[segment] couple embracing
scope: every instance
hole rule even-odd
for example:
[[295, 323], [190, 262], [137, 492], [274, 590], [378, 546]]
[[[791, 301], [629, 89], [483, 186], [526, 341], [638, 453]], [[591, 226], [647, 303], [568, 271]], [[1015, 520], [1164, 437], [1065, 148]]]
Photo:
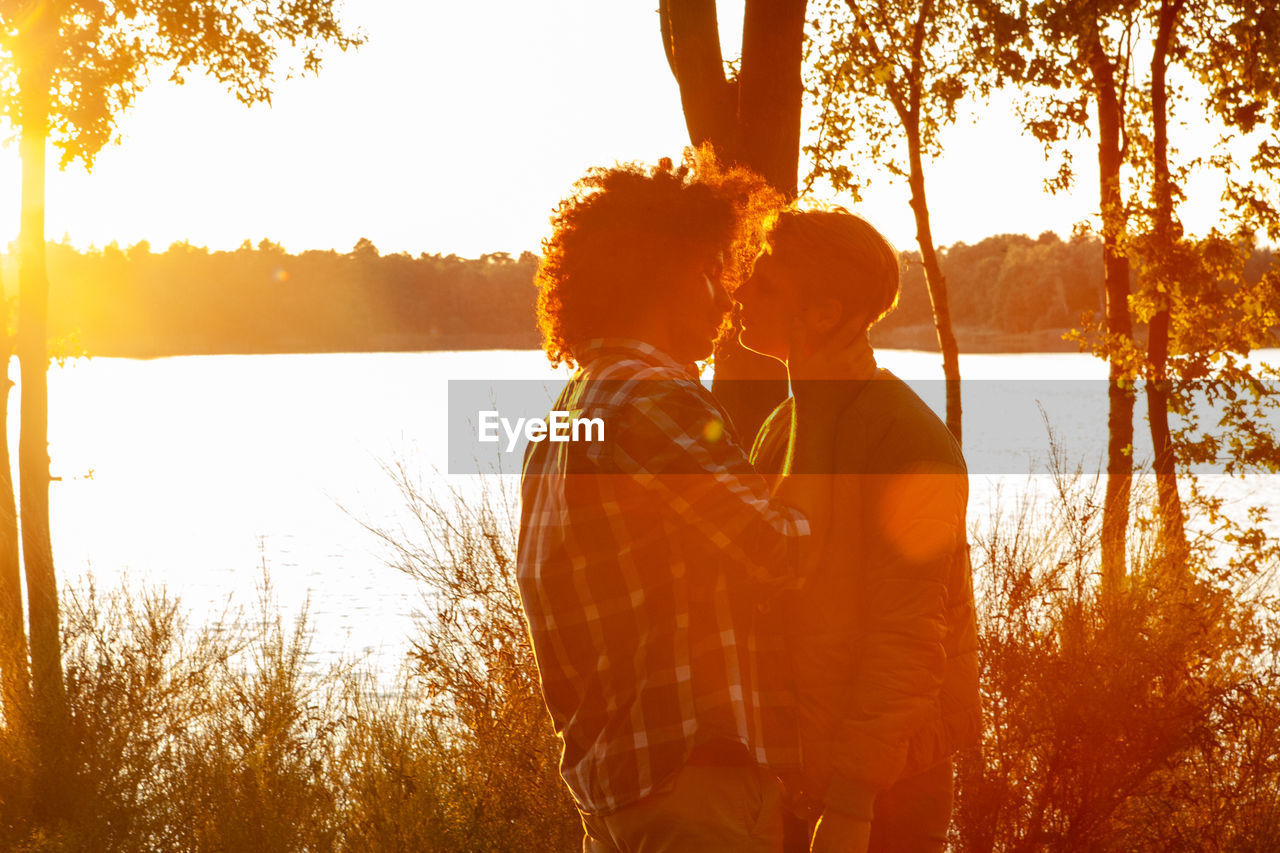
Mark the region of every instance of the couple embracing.
[[[965, 527], [967, 480], [961, 452], [942, 423], [902, 381], [876, 366], [866, 333], [898, 300], [898, 259], [887, 241], [866, 222], [844, 211], [771, 210], [761, 183], [743, 170], [664, 162], [654, 169], [626, 166], [591, 171], [559, 207], [538, 275], [540, 325], [551, 362], [577, 365], [555, 408], [605, 422], [600, 442], [531, 444], [524, 462], [518, 568], [520, 590], [548, 710], [563, 746], [560, 769], [583, 818], [585, 852], [944, 850], [953, 799], [952, 753], [976, 740], [979, 723], [974, 609]], [[754, 436], [742, 436], [692, 366], [709, 355], [735, 301], [740, 307], [742, 345], [786, 363], [792, 392]]]

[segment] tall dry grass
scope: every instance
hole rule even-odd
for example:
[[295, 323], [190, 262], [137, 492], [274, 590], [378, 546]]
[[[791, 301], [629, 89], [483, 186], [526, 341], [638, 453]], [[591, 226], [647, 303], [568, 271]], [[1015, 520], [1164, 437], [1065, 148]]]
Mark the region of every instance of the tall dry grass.
[[382, 533], [393, 548], [395, 566], [421, 580], [425, 606], [411, 653], [392, 690], [379, 675], [345, 662], [320, 673], [307, 663], [310, 634], [305, 611], [289, 625], [280, 615], [266, 580], [254, 613], [230, 613], [208, 625], [190, 626], [176, 601], [161, 591], [76, 589], [64, 596], [64, 639], [67, 688], [72, 720], [70, 755], [73, 813], [58, 824], [45, 823], [30, 793], [33, 766], [15, 734], [0, 728], [0, 851], [558, 851], [580, 848], [581, 826], [557, 772], [558, 749], [542, 701], [515, 588], [513, 520], [493, 503], [430, 496], [401, 478], [418, 527]]
[[[468, 498], [456, 492], [441, 495], [428, 490], [402, 466], [390, 472], [401, 488], [413, 520], [409, 528], [369, 528], [391, 548], [393, 566], [417, 580], [424, 597], [419, 630], [410, 654], [408, 687], [394, 701], [395, 712], [388, 718], [406, 725], [404, 743], [411, 743], [408, 730], [420, 728], [419, 749], [407, 751], [419, 761], [410, 772], [396, 763], [406, 761], [405, 753], [390, 749], [376, 761], [351, 761], [349, 774], [383, 795], [353, 797], [353, 810], [368, 827], [368, 844], [383, 838], [412, 838], [408, 846], [375, 849], [509, 851], [560, 851], [581, 849], [581, 822], [558, 772], [559, 749], [542, 698], [515, 579], [516, 514], [514, 496], [499, 490]], [[425, 795], [433, 807], [427, 812], [421, 806]]]
[[[64, 601], [67, 686], [74, 734], [68, 745], [76, 809], [62, 824], [43, 824], [30, 795], [31, 762], [12, 732], [0, 729], [0, 851], [559, 851], [580, 849], [580, 827], [556, 768], [558, 747], [542, 704], [513, 576], [515, 522], [510, 495], [436, 497], [398, 470], [412, 521], [404, 527], [374, 530], [390, 548], [392, 564], [421, 582], [423, 610], [411, 654], [393, 686], [350, 662], [320, 672], [309, 664], [307, 618], [282, 619], [266, 584], [257, 606], [206, 625], [189, 625], [178, 603], [160, 591], [74, 589]], [[1129, 592], [1113, 602], [1099, 598], [1097, 555], [1100, 502], [1095, 480], [1058, 469], [1051, 498], [1023, 502], [974, 530], [973, 547], [981, 622], [981, 666], [987, 717], [981, 748], [961, 757], [954, 843], [957, 850], [1280, 850], [1280, 657], [1268, 542], [1223, 526], [1197, 539], [1191, 573], [1173, 577], [1163, 566], [1149, 513], [1135, 519]]]
[[330, 765], [338, 730], [328, 695], [334, 684], [306, 674], [308, 631], [304, 613], [293, 628], [286, 628], [265, 591], [258, 620], [238, 618], [190, 630], [176, 601], [161, 591], [134, 592], [122, 587], [104, 595], [90, 584], [65, 595], [63, 613], [66, 682], [71, 721], [68, 751], [72, 813], [55, 825], [44, 823], [27, 790], [30, 763], [20, 749], [0, 753], [0, 799], [5, 817], [0, 827], [0, 849], [64, 851], [247, 850], [275, 851], [332, 849], [340, 835]]
[[1064, 469], [1059, 460], [1051, 472], [1054, 489], [1049, 500], [1023, 499], [1008, 516], [997, 515], [975, 531], [972, 544], [980, 622], [980, 667], [986, 718], [981, 747], [961, 757], [953, 847], [967, 851], [1190, 850], [1280, 851], [1280, 633], [1276, 632], [1276, 544], [1214, 515], [1221, 507], [1198, 497], [1187, 505], [1196, 533], [1188, 571], [1177, 571], [1162, 556], [1151, 489], [1138, 495], [1140, 510], [1130, 532], [1128, 588], [1111, 600], [1100, 592], [1099, 543], [1102, 505], [1097, 478]]

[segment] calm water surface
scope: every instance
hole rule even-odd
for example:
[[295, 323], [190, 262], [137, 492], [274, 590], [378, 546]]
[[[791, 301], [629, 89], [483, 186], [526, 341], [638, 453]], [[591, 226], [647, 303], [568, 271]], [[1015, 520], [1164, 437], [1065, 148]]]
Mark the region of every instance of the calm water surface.
[[[54, 556], [62, 586], [77, 584], [92, 574], [99, 586], [158, 584], [179, 595], [196, 620], [219, 614], [228, 601], [253, 608], [265, 565], [284, 613], [293, 614], [309, 600], [317, 664], [342, 655], [368, 655], [384, 669], [394, 668], [404, 653], [421, 598], [411, 582], [386, 564], [387, 550], [363, 525], [394, 528], [409, 523], [403, 496], [384, 468], [401, 462], [431, 487], [475, 488], [474, 478], [446, 476], [447, 379], [555, 379], [566, 374], [551, 369], [541, 352], [485, 351], [422, 353], [183, 357], [143, 361], [102, 358], [72, 362], [50, 371], [50, 452], [54, 477], [51, 498]], [[998, 446], [1004, 456], [975, 473], [970, 523], [984, 523], [997, 487], [1008, 497], [1028, 488], [1028, 473], [1042, 471], [1049, 443], [1038, 411], [987, 404], [966, 409], [966, 446]], [[963, 355], [961, 372], [967, 379], [1105, 379], [1105, 366], [1085, 354]], [[1098, 383], [1070, 383], [1096, 389], [1103, 396], [1089, 404], [1076, 399], [1046, 400], [1044, 405], [1067, 451], [1096, 468], [1096, 446], [1083, 438], [1103, 429], [1104, 386]], [[880, 351], [881, 362], [905, 379], [941, 378], [938, 355], [906, 351]], [[1280, 505], [1280, 483], [1273, 477], [1223, 485], [1233, 497]], [[941, 386], [926, 383], [923, 396], [940, 409]], [[16, 390], [9, 429], [12, 449], [17, 447]], [[1263, 358], [1280, 362], [1280, 351], [1269, 351]]]

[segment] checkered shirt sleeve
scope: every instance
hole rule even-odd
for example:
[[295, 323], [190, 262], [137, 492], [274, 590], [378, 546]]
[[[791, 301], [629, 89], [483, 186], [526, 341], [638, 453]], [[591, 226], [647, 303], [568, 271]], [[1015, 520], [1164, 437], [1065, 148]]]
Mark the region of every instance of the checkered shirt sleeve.
[[761, 666], [756, 626], [760, 607], [772, 587], [795, 579], [809, 527], [801, 514], [772, 500], [766, 482], [755, 473], [726, 425], [724, 413], [701, 385], [659, 354], [630, 351], [589, 361], [562, 393], [556, 407], [605, 419], [605, 441], [592, 444], [531, 444], [525, 463], [518, 570], [522, 598], [548, 709], [563, 744], [561, 772], [582, 810], [608, 814], [645, 796], [675, 777], [695, 743], [711, 738], [741, 741], [761, 763], [791, 763], [796, 749], [789, 694], [779, 673]]

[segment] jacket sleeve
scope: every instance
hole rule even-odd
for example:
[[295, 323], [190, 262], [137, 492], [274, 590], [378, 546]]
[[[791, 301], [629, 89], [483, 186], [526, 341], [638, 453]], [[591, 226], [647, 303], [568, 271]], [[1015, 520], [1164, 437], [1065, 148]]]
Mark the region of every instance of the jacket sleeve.
[[855, 475], [863, 517], [848, 522], [861, 525], [875, 545], [863, 553], [864, 565], [849, 567], [859, 573], [859, 649], [849, 701], [836, 726], [832, 757], [833, 775], [824, 800], [833, 809], [870, 819], [876, 793], [897, 781], [906, 764], [909, 738], [937, 712], [947, 660], [945, 649], [948, 573], [957, 548], [963, 548], [968, 484], [964, 470], [939, 462], [896, 473]]

